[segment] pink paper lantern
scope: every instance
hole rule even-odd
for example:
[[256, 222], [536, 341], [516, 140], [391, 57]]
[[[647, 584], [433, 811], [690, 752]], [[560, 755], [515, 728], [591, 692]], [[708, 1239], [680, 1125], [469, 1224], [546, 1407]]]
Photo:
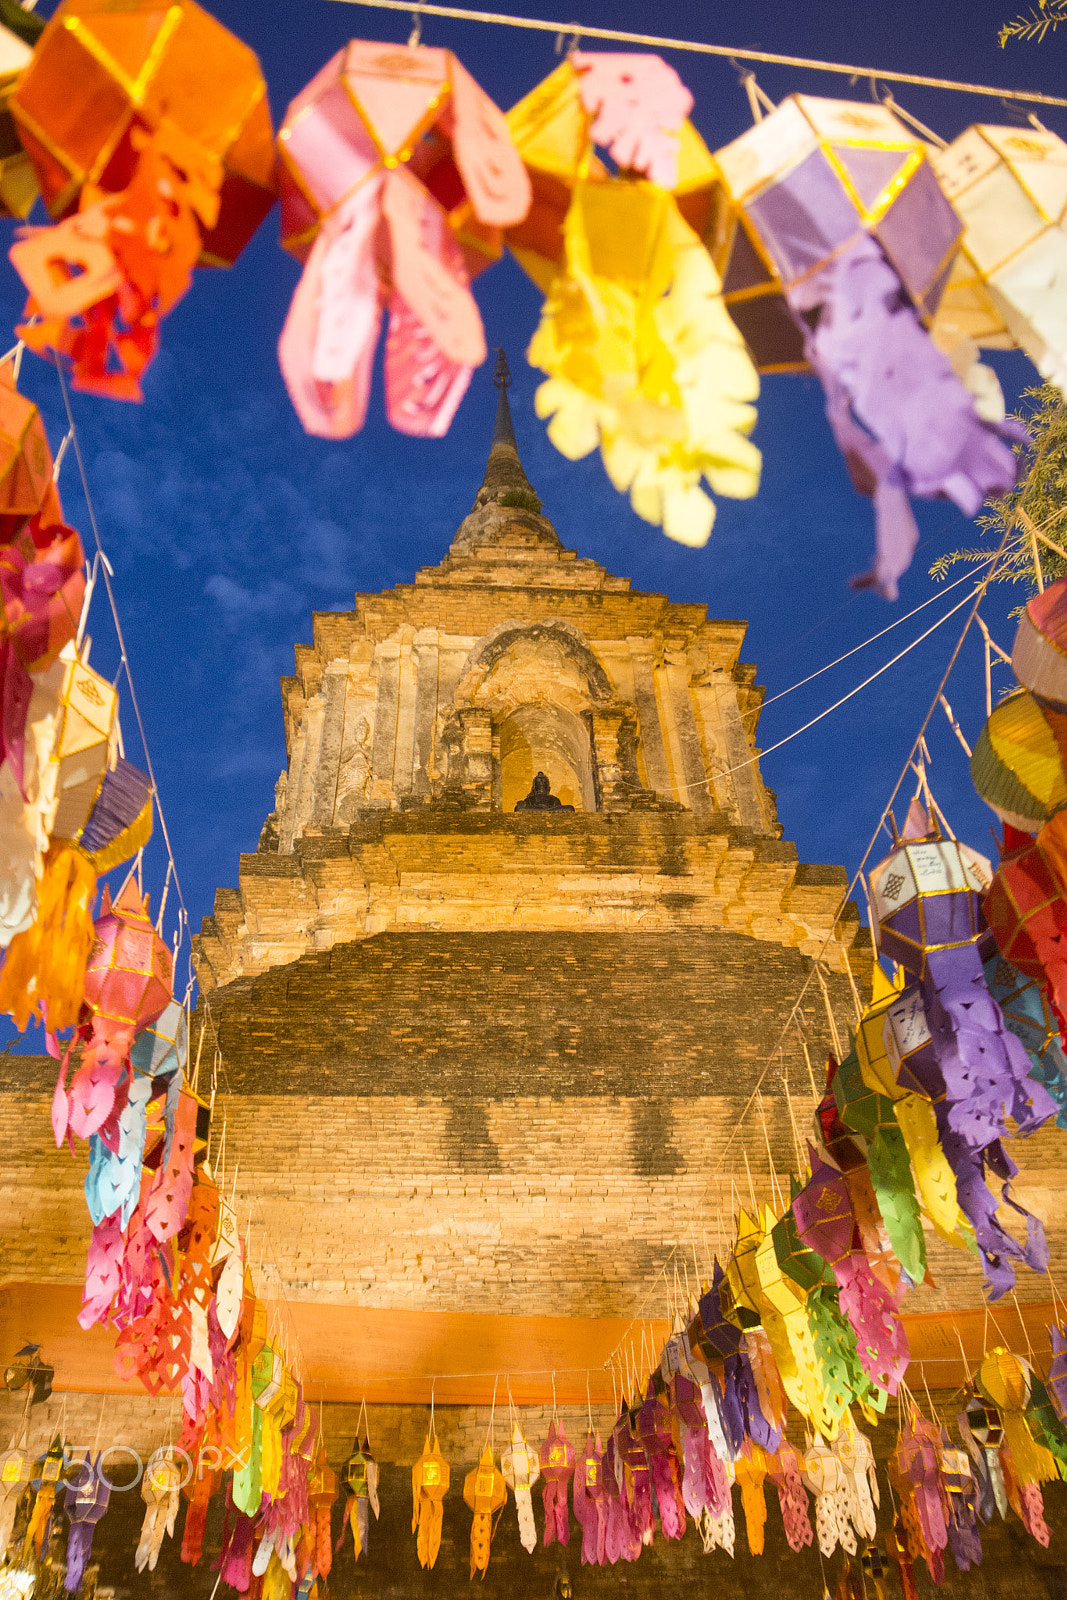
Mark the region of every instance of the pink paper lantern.
[[486, 358], [484, 332], [468, 279], [502, 251], [502, 228], [521, 222], [530, 206], [530, 182], [502, 114], [449, 50], [353, 41], [335, 56], [291, 103], [279, 134], [283, 245], [306, 264], [279, 342], [279, 362], [294, 407], [307, 432], [329, 438], [350, 437], [364, 422], [382, 310], [390, 312], [385, 354], [386, 408], [392, 426], [415, 437], [445, 434], [475, 367]]
[[100, 917], [95, 920], [96, 940], [85, 972], [85, 999], [94, 1011], [93, 1028], [96, 1033], [128, 1032], [131, 1038], [159, 1018], [172, 998], [172, 955], [149, 921], [147, 902], [142, 900], [132, 876], [112, 907], [108, 886], [104, 887]]

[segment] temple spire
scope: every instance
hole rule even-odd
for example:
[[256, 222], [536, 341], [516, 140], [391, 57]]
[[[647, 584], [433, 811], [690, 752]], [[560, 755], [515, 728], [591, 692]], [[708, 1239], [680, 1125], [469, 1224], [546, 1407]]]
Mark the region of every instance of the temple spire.
[[[503, 495], [520, 493], [532, 497], [539, 509], [540, 502], [522, 467], [518, 452], [507, 394], [511, 381], [511, 376], [503, 349], [498, 349], [494, 382], [499, 392], [495, 423], [485, 475], [475, 501], [475, 510], [493, 501], [499, 502]], [[535, 510], [532, 504], [525, 509]]]

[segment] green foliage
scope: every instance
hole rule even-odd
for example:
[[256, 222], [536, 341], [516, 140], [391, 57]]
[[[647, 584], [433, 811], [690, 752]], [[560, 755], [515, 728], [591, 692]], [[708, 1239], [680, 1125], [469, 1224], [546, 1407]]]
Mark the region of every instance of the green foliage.
[[[1023, 392], [1028, 408], [1018, 416], [1030, 432], [1030, 442], [1020, 449], [1021, 467], [1019, 486], [1001, 499], [989, 501], [987, 513], [975, 519], [989, 545], [959, 549], [940, 556], [930, 568], [930, 575], [939, 581], [945, 578], [950, 568], [958, 562], [985, 566], [1007, 532], [1008, 539], [991, 581], [1026, 585], [1028, 599], [1038, 588], [1032, 540], [1027, 529], [1014, 519], [1019, 508], [1056, 544], [1067, 550], [1067, 409], [1059, 389], [1048, 382]], [[1041, 573], [1046, 585], [1067, 573], [1067, 561], [1046, 545], [1040, 544]]]
[[1010, 38], [1027, 42], [1043, 40], [1049, 31], [1054, 31], [1060, 23], [1067, 23], [1067, 0], [1038, 0], [1037, 10], [1031, 9], [1029, 17], [1019, 16], [1001, 27], [998, 38], [1001, 48], [1005, 47]]
[[540, 514], [542, 507], [542, 501], [532, 490], [514, 489], [507, 491], [498, 498], [501, 506], [521, 509], [536, 514]]

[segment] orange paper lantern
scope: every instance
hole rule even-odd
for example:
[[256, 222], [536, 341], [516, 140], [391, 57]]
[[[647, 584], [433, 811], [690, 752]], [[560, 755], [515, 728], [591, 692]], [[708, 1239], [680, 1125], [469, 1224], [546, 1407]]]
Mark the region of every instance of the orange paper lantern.
[[223, 169], [218, 222], [204, 231], [200, 264], [231, 265], [273, 204], [275, 196], [273, 135], [265, 82], [255, 52], [191, 0], [65, 0], [53, 14], [12, 97], [11, 108], [23, 145], [33, 162], [49, 213], [56, 219], [72, 212], [86, 182], [112, 194], [128, 186], [136, 164], [135, 131], [155, 132], [166, 119], [194, 141]]

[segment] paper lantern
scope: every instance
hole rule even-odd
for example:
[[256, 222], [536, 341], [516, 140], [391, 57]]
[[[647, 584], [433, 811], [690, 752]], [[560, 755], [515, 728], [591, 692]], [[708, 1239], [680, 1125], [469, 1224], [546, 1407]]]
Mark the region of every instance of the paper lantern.
[[32, 1472], [32, 1459], [27, 1453], [12, 1446], [0, 1456], [0, 1553], [6, 1554], [11, 1543], [17, 1513]]
[[503, 1477], [494, 1464], [490, 1448], [487, 1442], [478, 1465], [467, 1474], [464, 1483], [464, 1499], [473, 1514], [470, 1544], [471, 1578], [478, 1572], [484, 1576], [488, 1566], [495, 1514], [506, 1503], [507, 1491]]
[[[1020, 1039], [1032, 1063], [1031, 1076], [1044, 1087], [1056, 1102], [1058, 1108], [1056, 1120], [1058, 1126], [1067, 1128], [1067, 1060], [1061, 1042], [1059, 1025], [1052, 1013], [1046, 991], [1045, 972], [1038, 976], [1028, 978], [1002, 956], [999, 951], [984, 962], [986, 981], [991, 993], [1001, 1008], [1007, 1027]], [[987, 895], [986, 910], [989, 916], [989, 899]]]
[[72, 359], [76, 386], [126, 399], [140, 398], [139, 377], [157, 347], [159, 318], [186, 292], [194, 264], [231, 265], [270, 208], [275, 197], [273, 140], [265, 84], [255, 54], [191, 0], [64, 0], [50, 20], [11, 99], [11, 111], [52, 216], [68, 218], [53, 229], [35, 230], [10, 252], [43, 321], [22, 331], [31, 348], [62, 352]]
[[540, 1472], [544, 1481], [542, 1495], [545, 1514], [545, 1526], [543, 1540], [545, 1547], [556, 1541], [565, 1546], [569, 1543], [568, 1486], [575, 1467], [575, 1451], [566, 1438], [564, 1427], [553, 1418], [550, 1422], [547, 1436], [540, 1448], [539, 1457]]
[[1002, 1181], [1016, 1172], [997, 1141], [1009, 1133], [1008, 1118], [1014, 1119], [1018, 1132], [1028, 1132], [1055, 1113], [1055, 1102], [1029, 1075], [1029, 1059], [986, 987], [979, 944], [985, 928], [980, 894], [992, 878], [989, 862], [967, 847], [934, 833], [923, 808], [913, 801], [903, 841], [871, 874], [871, 895], [881, 951], [899, 961], [921, 984], [922, 1011], [931, 1037], [931, 1047], [944, 1092], [933, 1099], [939, 1139], [954, 1172], [959, 1205], [975, 1229], [989, 1288], [996, 1297], [1014, 1284], [1013, 1261], [1022, 1261], [1041, 1271], [1047, 1252], [1039, 1222], [1028, 1217], [1027, 1243], [1022, 1247], [997, 1219], [998, 1206], [985, 1181], [985, 1160], [990, 1159]]
[[675, 1451], [673, 1422], [668, 1395], [656, 1386], [657, 1372], [650, 1377], [645, 1400], [639, 1409], [637, 1423], [637, 1438], [644, 1447], [648, 1462], [651, 1482], [660, 1516], [661, 1530], [665, 1538], [677, 1539], [682, 1537], [686, 1527], [680, 1465]]
[[62, 839], [76, 838], [85, 825], [99, 795], [106, 772], [110, 769], [117, 741], [118, 721], [118, 694], [111, 684], [88, 665], [86, 649], [76, 656], [73, 645], [67, 645], [61, 653], [65, 667], [55, 739], [51, 758], [57, 769], [55, 779], [59, 800], [53, 826], [54, 835]]
[[164, 1536], [173, 1537], [179, 1502], [182, 1471], [170, 1448], [157, 1450], [150, 1459], [143, 1474], [141, 1490], [146, 1509], [135, 1557], [135, 1566], [138, 1572], [155, 1570]]
[[[589, 1431], [582, 1453], [577, 1457], [573, 1482], [573, 1502], [575, 1515], [583, 1530], [581, 1553], [581, 1564], [603, 1566], [607, 1561], [608, 1495], [604, 1469], [604, 1448], [598, 1436]], [[532, 1545], [522, 1538], [523, 1546], [531, 1551], [537, 1543], [534, 1529]]]
[[308, 1479], [308, 1502], [314, 1546], [314, 1560], [318, 1575], [328, 1578], [332, 1565], [331, 1508], [338, 1495], [338, 1480], [326, 1458], [324, 1442], [320, 1436], [318, 1447]]
[[[20, 142], [10, 111], [10, 100], [22, 73], [32, 58], [32, 46], [44, 28], [44, 21], [28, 11], [24, 13], [30, 24], [28, 29], [19, 17], [19, 31], [15, 31], [8, 25], [0, 26], [0, 215], [24, 218], [30, 212], [39, 192], [33, 167]], [[8, 22], [15, 20], [7, 12]]]
[[76, 1594], [81, 1586], [82, 1576], [91, 1554], [95, 1525], [103, 1516], [108, 1506], [111, 1486], [106, 1474], [101, 1471], [101, 1456], [93, 1463], [87, 1451], [85, 1459], [77, 1474], [77, 1479], [67, 1479], [65, 1493], [65, 1508], [70, 1524], [68, 1539], [64, 1586], [69, 1594]]
[[1067, 380], [1067, 144], [1050, 130], [978, 124], [969, 128], [945, 149], [933, 153], [931, 159], [942, 188], [965, 225], [961, 252], [1017, 345], [1025, 351], [1044, 378], [1063, 388]]
[[735, 1478], [741, 1489], [746, 1528], [746, 1540], [750, 1553], [755, 1556], [763, 1553], [766, 1516], [766, 1504], [763, 1486], [767, 1474], [765, 1453], [758, 1447], [751, 1447], [751, 1454], [741, 1454], [735, 1464]]
[[1045, 1447], [1034, 1439], [1024, 1415], [1031, 1394], [1031, 1371], [1028, 1363], [1001, 1346], [995, 1346], [980, 1362], [975, 1382], [984, 1399], [997, 1409], [1015, 1469], [1021, 1485], [1048, 1481], [1059, 1477], [1055, 1459]]
[[91, 908], [96, 886], [96, 875], [88, 861], [77, 851], [57, 849], [48, 851], [38, 889], [36, 915], [30, 926], [13, 937], [0, 976], [0, 1009], [10, 1014], [21, 1032], [32, 1018], [47, 1016], [52, 1031], [77, 1025], [83, 1003], [85, 965], [95, 940]]
[[921, 1282], [926, 1272], [925, 1246], [907, 1146], [899, 1127], [893, 1099], [867, 1086], [855, 1047], [840, 1063], [830, 1083], [842, 1121], [853, 1132], [866, 1139], [867, 1166], [879, 1212], [897, 1259], [913, 1283]]
[[385, 356], [386, 414], [396, 429], [419, 437], [445, 434], [474, 370], [486, 353], [480, 316], [468, 286], [470, 271], [500, 252], [500, 229], [524, 216], [530, 200], [529, 184], [499, 111], [449, 50], [353, 41], [327, 63], [290, 105], [279, 135], [283, 245], [306, 264], [279, 342], [279, 362], [295, 409], [306, 431], [330, 438], [350, 437], [364, 422], [383, 303], [390, 312]]
[[795, 1446], [783, 1439], [776, 1454], [769, 1458], [768, 1465], [769, 1474], [778, 1491], [779, 1503], [789, 1546], [796, 1553], [812, 1543], [813, 1535], [810, 1521], [808, 1503], [801, 1472], [802, 1458]]
[[1063, 849], [1060, 841], [1067, 824], [1067, 817], [1056, 816], [1033, 841], [1026, 833], [1005, 830], [1005, 849], [984, 901], [984, 910], [1000, 951], [1007, 962], [1031, 981], [1046, 986], [1061, 1018], [1067, 1013], [1067, 953], [1064, 936], [1067, 931], [1067, 902], [1062, 875]]
[[[655, 179], [679, 179], [684, 148], [686, 181], [711, 182], [715, 167], [684, 118], [692, 100], [671, 67], [655, 56], [627, 57], [578, 52], [510, 112], [508, 122], [535, 184], [535, 203], [527, 222], [508, 232], [509, 245], [548, 297], [527, 356], [549, 376], [535, 396], [539, 416], [550, 417], [549, 438], [566, 457], [578, 460], [599, 446], [606, 472], [637, 514], [684, 544], [704, 545], [712, 529], [716, 506], [701, 486], [703, 478], [716, 493], [748, 498], [759, 486], [760, 454], [747, 438], [754, 424], [758, 376], [722, 301], [716, 268], [667, 187]], [[610, 176], [595, 156], [594, 143], [605, 139], [626, 171]]]
[[1052, 1325], [1050, 1335], [1053, 1358], [1048, 1377], [1047, 1384], [1050, 1398], [1061, 1421], [1067, 1424], [1067, 1326]]
[[804, 1484], [815, 1497], [816, 1523], [816, 1538], [823, 1557], [830, 1557], [838, 1544], [848, 1553], [855, 1553], [856, 1543], [849, 1524], [844, 1498], [844, 1472], [839, 1461], [827, 1444], [817, 1434], [803, 1455], [802, 1474]]
[[273, 136], [265, 82], [254, 52], [191, 0], [65, 0], [52, 15], [10, 103], [21, 139], [37, 170], [43, 197], [53, 218], [69, 214], [86, 182], [108, 193], [123, 188], [136, 162], [136, 132], [170, 123], [194, 141], [204, 170], [217, 168], [220, 205], [217, 221], [203, 230], [201, 264], [231, 265], [272, 206], [275, 196]]
[[931, 836], [905, 839], [869, 875], [873, 908], [878, 924], [878, 946], [882, 954], [900, 963], [911, 975], [921, 978], [925, 969], [925, 952], [971, 945], [984, 928], [980, 899], [993, 877], [989, 860], [959, 841]]
[[[36, 786], [48, 795], [47, 831], [54, 821], [55, 774], [51, 764], [55, 718], [64, 695], [63, 677], [49, 674], [64, 649], [71, 653], [84, 594], [83, 553], [78, 533], [57, 523], [45, 528], [36, 514], [0, 548], [0, 678], [3, 684], [3, 707], [0, 719], [0, 755], [25, 803], [31, 803], [31, 783], [24, 768], [27, 762], [36, 774]], [[27, 759], [27, 733], [33, 746]], [[47, 725], [37, 726], [46, 717]]]
[[160, 1017], [172, 998], [172, 955], [149, 921], [147, 906], [131, 876], [113, 907], [108, 887], [104, 887], [101, 911], [95, 922], [97, 941], [85, 970], [85, 996], [94, 1012], [94, 1028], [127, 1031], [132, 1037]]
[[856, 1220], [848, 1184], [841, 1173], [821, 1160], [809, 1144], [810, 1180], [793, 1201], [793, 1209], [802, 1240], [830, 1264], [838, 1284], [841, 1309], [855, 1330], [860, 1360], [875, 1384], [895, 1394], [910, 1357], [906, 1336], [892, 1297], [884, 1285], [874, 1277], [864, 1252], [853, 1249]]
[[45, 526], [62, 519], [58, 494], [53, 477], [53, 463], [46, 432], [38, 407], [18, 391], [15, 384], [13, 360], [0, 362], [0, 544], [6, 543], [27, 520], [40, 513]]
[[[1017, 423], [988, 424], [924, 328], [936, 308], [956, 251], [962, 226], [940, 190], [922, 141], [886, 108], [795, 94], [716, 156], [729, 206], [746, 214], [738, 264], [743, 285], [768, 301], [768, 272], [780, 290], [802, 338], [803, 353], [826, 389], [828, 419], [858, 490], [875, 498], [877, 555], [874, 571], [858, 581], [894, 599], [919, 537], [907, 497], [946, 496], [972, 517], [988, 495], [1002, 493], [1016, 482], [1016, 463], [1007, 441], [1025, 436]], [[787, 342], [780, 365], [793, 364], [797, 350]]]
[[1030, 598], [1020, 617], [1012, 652], [1012, 668], [1020, 684], [1059, 709], [1067, 712], [1067, 580], [1060, 579]]
[[413, 1510], [412, 1532], [417, 1532], [417, 1552], [420, 1566], [428, 1570], [435, 1565], [440, 1546], [443, 1516], [442, 1503], [450, 1484], [450, 1469], [441, 1452], [436, 1432], [432, 1428], [426, 1439], [422, 1454], [412, 1468]]
[[188, 1050], [188, 1029], [186, 1008], [173, 998], [158, 1017], [140, 1031], [130, 1050], [130, 1058], [135, 1071], [149, 1078], [165, 1077], [170, 1078], [184, 1073]]
[[972, 779], [981, 798], [1007, 823], [1021, 830], [1035, 834], [1067, 801], [1067, 781], [1063, 765], [1067, 750], [1067, 714], [1036, 698], [1028, 689], [1020, 689], [997, 704], [977, 740], [970, 763]]
[[540, 1474], [540, 1465], [537, 1453], [529, 1448], [517, 1420], [513, 1425], [511, 1445], [501, 1456], [501, 1471], [505, 1482], [515, 1497], [520, 1539], [523, 1548], [531, 1554], [538, 1544], [530, 1490]]
[[944, 1553], [948, 1543], [947, 1510], [942, 1494], [940, 1479], [940, 1436], [936, 1427], [915, 1412], [907, 1428], [899, 1434], [890, 1465], [890, 1473], [902, 1494], [910, 1498], [920, 1526], [925, 1557], [931, 1578], [940, 1586], [944, 1573]]
[[345, 1478], [352, 1492], [345, 1509], [345, 1523], [351, 1528], [355, 1558], [368, 1549], [370, 1510], [378, 1518], [380, 1511], [377, 1488], [379, 1469], [367, 1443], [362, 1446], [357, 1438], [353, 1451], [345, 1467]]

